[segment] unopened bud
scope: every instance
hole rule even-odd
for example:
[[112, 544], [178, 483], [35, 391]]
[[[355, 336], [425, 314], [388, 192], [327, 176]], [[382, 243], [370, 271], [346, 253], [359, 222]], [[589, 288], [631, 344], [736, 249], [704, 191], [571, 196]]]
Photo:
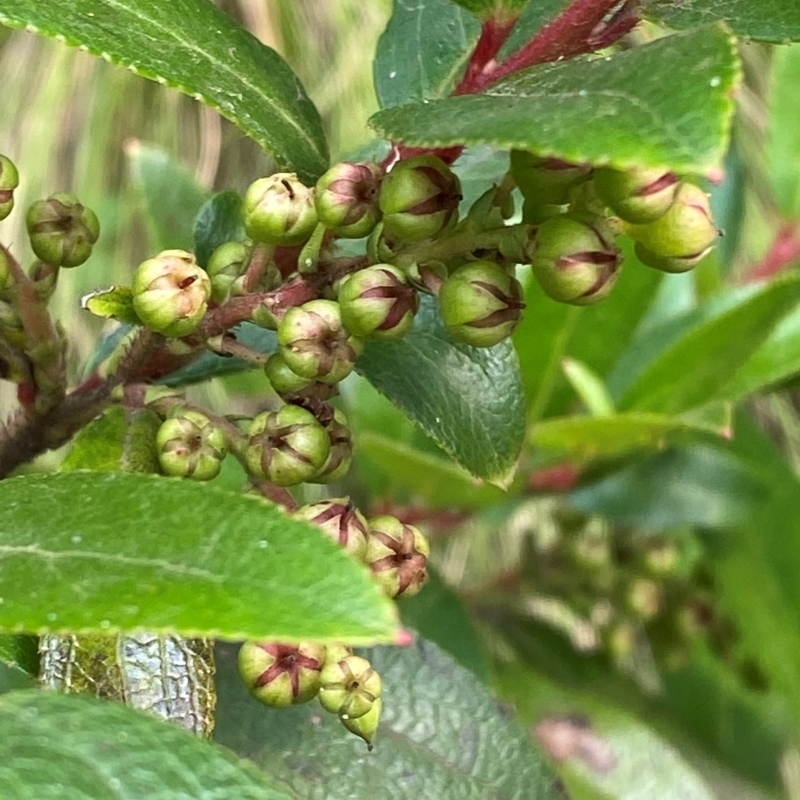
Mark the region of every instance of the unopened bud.
[[17, 169], [14, 163], [4, 155], [0, 154], [0, 221], [9, 216], [14, 206], [14, 199], [13, 194], [19, 183], [19, 177]]
[[352, 655], [337, 661], [327, 660], [320, 674], [320, 688], [319, 697], [320, 703], [326, 711], [336, 714], [343, 720], [356, 719], [368, 713], [381, 695], [383, 681], [367, 659]]
[[246, 270], [249, 262], [250, 252], [244, 243], [236, 241], [229, 241], [216, 248], [209, 259], [206, 270], [211, 281], [212, 297], [216, 302], [222, 302], [228, 298], [233, 284]]
[[325, 647], [312, 642], [301, 642], [298, 646], [268, 642], [245, 642], [239, 652], [239, 671], [246, 686], [256, 699], [270, 706], [283, 707], [307, 702], [318, 694], [320, 686], [320, 673], [325, 656]]
[[159, 462], [165, 475], [190, 478], [203, 481], [210, 480], [219, 474], [222, 462], [227, 453], [227, 445], [223, 433], [202, 413], [189, 410], [182, 410], [165, 420], [158, 430], [156, 437], [156, 444]]
[[410, 597], [416, 595], [422, 588], [427, 580], [427, 560], [430, 550], [427, 540], [420, 530], [414, 526], [403, 523], [393, 516], [383, 515], [369, 520], [369, 532], [367, 562], [373, 574], [388, 596], [393, 598], [401, 596]]
[[601, 200], [605, 203], [622, 219], [630, 223], [647, 223], [657, 220], [667, 212], [674, 202], [679, 183], [674, 173], [658, 169], [636, 168], [622, 171], [609, 168], [598, 168], [594, 174], [595, 188]]
[[378, 196], [382, 172], [381, 168], [375, 163], [353, 163], [343, 162], [332, 167], [317, 182], [315, 190], [315, 204], [319, 221], [337, 236], [344, 238], [362, 238], [369, 235], [380, 218], [380, 210], [378, 204]]
[[312, 523], [321, 529], [327, 536], [335, 541], [356, 559], [364, 561], [367, 551], [368, 527], [366, 519], [355, 507], [348, 497], [325, 500], [302, 506], [295, 512], [295, 516]]
[[312, 234], [317, 224], [317, 215], [314, 204], [314, 191], [302, 184], [294, 173], [277, 173], [269, 177], [259, 179], [250, 185], [245, 194], [242, 207], [243, 220], [246, 233], [254, 241], [280, 245], [302, 245]]
[[35, 202], [30, 206], [26, 218], [26, 224], [32, 249], [38, 258], [52, 266], [69, 268], [81, 265], [90, 257], [93, 246], [99, 237], [100, 229], [98, 218], [92, 210], [82, 205], [74, 196], [64, 193], [57, 193], [44, 200]]

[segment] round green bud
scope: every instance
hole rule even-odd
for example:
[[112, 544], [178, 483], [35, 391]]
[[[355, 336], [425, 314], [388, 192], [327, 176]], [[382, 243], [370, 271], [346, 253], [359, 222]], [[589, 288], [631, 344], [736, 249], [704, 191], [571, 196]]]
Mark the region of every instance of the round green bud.
[[222, 462], [227, 454], [227, 444], [223, 433], [202, 413], [189, 410], [182, 410], [164, 421], [158, 430], [156, 437], [156, 446], [160, 465], [164, 475], [189, 478], [202, 481], [211, 480], [219, 474]]
[[310, 482], [315, 483], [327, 484], [344, 478], [350, 468], [352, 461], [352, 431], [343, 412], [335, 408], [332, 419], [326, 424], [330, 443], [330, 452], [328, 458], [320, 471]]
[[243, 242], [231, 241], [223, 244], [216, 248], [209, 259], [206, 270], [211, 281], [212, 297], [216, 302], [223, 302], [229, 297], [233, 283], [246, 271], [249, 262], [250, 254], [249, 248]]
[[667, 212], [674, 202], [679, 183], [674, 173], [658, 169], [636, 168], [622, 171], [609, 168], [599, 168], [593, 173], [595, 188], [600, 199], [610, 207], [612, 211], [622, 219], [631, 223], [647, 223], [657, 220]]
[[299, 406], [288, 404], [275, 412], [265, 412], [255, 417], [249, 430], [249, 440], [246, 452], [246, 460], [248, 467], [253, 474], [279, 486], [293, 486], [313, 478], [324, 466], [330, 451], [330, 440], [326, 430], [311, 412]]
[[265, 373], [271, 384], [274, 391], [281, 397], [296, 394], [314, 383], [314, 379], [303, 378], [292, 371], [279, 353], [274, 353], [267, 361], [264, 368]]
[[393, 516], [383, 515], [369, 520], [369, 533], [367, 555], [367, 562], [375, 578], [389, 597], [394, 598], [402, 596], [409, 597], [416, 595], [422, 588], [427, 580], [427, 561], [430, 551], [428, 541], [419, 529], [414, 526], [403, 523]]
[[657, 583], [652, 580], [644, 578], [635, 578], [628, 587], [625, 598], [627, 607], [635, 616], [644, 621], [648, 621], [657, 616], [662, 606], [661, 591]]
[[84, 206], [72, 195], [65, 193], [57, 193], [44, 200], [34, 202], [28, 210], [26, 217], [26, 225], [32, 249], [38, 258], [52, 266], [69, 268], [81, 265], [90, 257], [93, 246], [99, 237], [100, 229], [98, 218], [92, 210]]
[[418, 242], [435, 236], [457, 220], [458, 208], [461, 198], [461, 187], [458, 178], [446, 164], [436, 156], [425, 155], [398, 162], [384, 178], [380, 190], [379, 203], [385, 231], [402, 242]]
[[610, 292], [617, 279], [622, 259], [621, 253], [613, 241], [613, 235], [604, 219], [600, 217], [586, 217], [575, 215], [563, 215], [546, 220], [540, 225], [536, 233], [532, 261], [532, 272], [546, 294], [554, 300], [575, 305], [589, 305], [604, 299]]
[[636, 256], [642, 264], [666, 273], [677, 274], [688, 272], [698, 265], [701, 260], [714, 248], [710, 247], [696, 254], [682, 257], [676, 256], [662, 256], [650, 251], [640, 243], [636, 241], [634, 249]]
[[321, 529], [326, 535], [344, 548], [351, 555], [362, 562], [365, 558], [367, 550], [368, 528], [366, 519], [355, 507], [348, 497], [323, 500], [302, 506], [295, 512], [294, 516], [312, 523]]
[[367, 713], [362, 716], [355, 718], [340, 718], [345, 728], [365, 741], [370, 751], [373, 749], [375, 736], [377, 731], [382, 710], [382, 698], [377, 698]]
[[0, 154], [0, 221], [8, 217], [13, 209], [14, 203], [13, 193], [19, 184], [19, 177], [17, 169], [14, 163], [4, 155]]
[[352, 333], [360, 337], [393, 338], [403, 337], [411, 328], [419, 305], [417, 293], [410, 285], [404, 272], [389, 264], [378, 264], [358, 271], [347, 277], [339, 287], [338, 296], [343, 324]]
[[292, 645], [268, 642], [245, 642], [240, 649], [238, 658], [240, 675], [248, 689], [255, 698], [269, 706], [284, 707], [308, 702], [316, 696], [320, 687], [320, 673], [325, 656], [325, 646], [310, 642], [302, 642], [298, 645]]
[[4, 291], [11, 286], [12, 282], [10, 260], [7, 252], [4, 247], [0, 244], [0, 297]]
[[317, 182], [315, 190], [315, 205], [319, 221], [338, 237], [358, 239], [369, 235], [381, 217], [378, 203], [378, 195], [383, 172], [379, 165], [374, 163], [354, 163], [342, 162], [331, 167]]
[[192, 254], [179, 250], [167, 250], [141, 264], [135, 272], [132, 285], [133, 307], [145, 327], [169, 337], [180, 337], [188, 335], [198, 328], [206, 312], [211, 293], [211, 282], [206, 272], [198, 266]]
[[491, 347], [509, 337], [520, 321], [525, 304], [522, 300], [522, 289], [516, 278], [494, 262], [478, 261], [457, 268], [443, 283], [439, 292], [439, 306], [442, 319], [446, 327], [454, 338], [476, 347]]
[[326, 711], [337, 715], [343, 720], [356, 719], [368, 713], [381, 695], [382, 683], [380, 676], [367, 659], [357, 656], [351, 655], [336, 661], [326, 660], [320, 674], [320, 686], [319, 697], [320, 703]]
[[587, 180], [591, 173], [591, 166], [586, 164], [577, 164], [550, 157], [542, 157], [527, 151], [512, 150], [510, 154], [511, 171], [517, 185], [525, 200], [525, 219], [530, 223], [537, 224], [553, 213], [552, 208], [562, 206], [570, 202], [570, 194], [575, 187]]
[[281, 355], [291, 370], [302, 377], [327, 383], [337, 383], [349, 375], [353, 368], [357, 357], [362, 352], [363, 344], [361, 339], [350, 334], [343, 325], [339, 303], [329, 300], [314, 300], [288, 310], [278, 328], [278, 339]]
[[672, 205], [666, 213], [656, 221], [644, 225], [629, 224], [625, 226], [625, 231], [648, 252], [663, 258], [692, 259], [702, 257], [715, 242], [720, 234], [714, 223], [707, 194], [700, 187], [684, 182], [679, 185]]
[[294, 173], [277, 173], [271, 176], [257, 180], [249, 186], [245, 194], [242, 208], [243, 220], [246, 233], [254, 241], [278, 245], [299, 245], [304, 243], [312, 234], [317, 224], [317, 215], [314, 204], [314, 191], [302, 184]]

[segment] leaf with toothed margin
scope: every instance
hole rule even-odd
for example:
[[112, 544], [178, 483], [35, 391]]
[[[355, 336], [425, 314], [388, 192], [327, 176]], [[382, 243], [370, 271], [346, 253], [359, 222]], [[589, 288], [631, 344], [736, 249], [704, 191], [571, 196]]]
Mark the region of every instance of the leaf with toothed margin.
[[525, 433], [525, 403], [517, 356], [510, 340], [491, 348], [479, 349], [455, 341], [445, 329], [432, 298], [424, 298], [411, 333], [399, 340], [369, 341], [356, 364], [356, 370], [398, 407], [439, 446], [473, 475], [503, 488], [507, 487], [513, 477]]
[[[574, 162], [605, 164], [620, 168], [635, 166], [668, 167], [682, 172], [701, 173], [719, 169], [725, 151], [734, 107], [731, 95], [741, 73], [734, 38], [720, 27], [708, 27], [670, 36], [647, 45], [602, 58], [580, 59], [528, 68], [493, 85], [482, 94], [452, 97], [381, 110], [369, 122], [381, 136], [413, 146], [438, 147], [485, 144], [501, 148], [520, 148]], [[682, 77], [677, 83], [671, 80], [676, 73]]]
[[233, 493], [195, 482], [149, 475], [72, 472], [53, 475], [27, 475], [0, 481], [0, 598], [0, 631], [43, 633], [47, 631], [107, 632], [147, 630], [153, 633], [232, 639], [347, 641], [370, 643], [392, 641], [396, 630], [396, 610], [369, 577], [369, 572], [312, 525], [292, 518], [256, 496]]
[[303, 181], [312, 182], [328, 167], [328, 153], [319, 115], [297, 77], [279, 55], [243, 29], [209, 0], [74, 0], [64, 3], [35, 0], [4, 0], [0, 5], [0, 23], [58, 38], [127, 68], [142, 76], [173, 87], [204, 102], [235, 123], [274, 157], [281, 169], [296, 172]]

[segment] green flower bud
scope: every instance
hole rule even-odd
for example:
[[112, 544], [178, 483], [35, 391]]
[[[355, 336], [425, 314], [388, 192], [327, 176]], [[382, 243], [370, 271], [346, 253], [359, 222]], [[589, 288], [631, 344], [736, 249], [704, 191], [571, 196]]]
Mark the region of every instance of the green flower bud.
[[457, 220], [458, 206], [461, 199], [461, 189], [459, 179], [442, 160], [435, 156], [427, 155], [398, 162], [382, 181], [379, 200], [385, 231], [402, 242], [418, 242], [435, 236]]
[[383, 515], [369, 520], [369, 532], [367, 556], [367, 562], [373, 574], [387, 595], [392, 598], [401, 596], [410, 597], [416, 595], [422, 588], [427, 580], [427, 560], [430, 550], [427, 540], [420, 530], [414, 526], [405, 524], [393, 516]]
[[353, 163], [343, 162], [331, 167], [317, 182], [315, 190], [315, 206], [320, 222], [338, 237], [358, 239], [369, 235], [380, 218], [380, 210], [378, 204], [378, 193], [383, 173], [379, 165], [374, 163]]
[[[43, 262], [35, 262], [30, 271], [30, 276], [36, 296], [42, 303], [47, 303], [56, 289], [60, 268]], [[2, 267], [0, 267], [0, 291], [2, 291], [3, 282], [2, 279]], [[2, 255], [0, 255], [0, 262], [2, 259]]]
[[13, 193], [19, 184], [19, 178], [17, 169], [13, 162], [4, 155], [0, 154], [0, 221], [8, 217], [13, 209], [14, 203]]
[[662, 577], [674, 574], [678, 567], [679, 559], [679, 552], [674, 542], [668, 541], [656, 541], [648, 544], [644, 552], [643, 557], [645, 567], [651, 574]]
[[626, 594], [626, 603], [630, 611], [644, 621], [652, 620], [659, 612], [662, 605], [661, 592], [657, 583], [649, 579], [643, 578], [635, 578], [628, 587]]
[[707, 194], [699, 187], [689, 183], [680, 183], [674, 202], [667, 212], [659, 219], [650, 223], [641, 225], [627, 224], [624, 230], [647, 251], [660, 257], [680, 259], [702, 257], [714, 243], [719, 235], [719, 231], [714, 224]]
[[330, 538], [339, 544], [356, 559], [363, 561], [367, 552], [368, 526], [365, 518], [355, 507], [348, 497], [325, 500], [302, 506], [295, 512], [295, 516], [312, 523], [318, 527]]
[[595, 188], [600, 199], [609, 206], [616, 215], [630, 223], [647, 223], [657, 220], [667, 212], [674, 202], [679, 183], [674, 173], [657, 169], [637, 168], [621, 171], [609, 168], [598, 168], [594, 174]]
[[340, 643], [336, 643], [327, 646], [323, 668], [328, 665], [342, 660], [353, 655], [353, 651], [351, 647]]
[[11, 271], [11, 267], [8, 254], [3, 246], [0, 244], [0, 297], [4, 291], [11, 286], [12, 282]]
[[532, 270], [545, 293], [554, 300], [575, 305], [589, 305], [604, 299], [610, 292], [617, 278], [622, 258], [620, 251], [613, 242], [613, 236], [605, 220], [600, 217], [583, 217], [562, 215], [547, 220], [540, 225], [536, 233], [532, 261]]
[[317, 224], [317, 215], [314, 204], [314, 191], [302, 184], [294, 173], [277, 173], [269, 177], [259, 179], [250, 185], [245, 194], [242, 208], [244, 227], [248, 236], [255, 241], [279, 245], [298, 245], [304, 243], [312, 234]]
[[337, 715], [343, 720], [356, 719], [368, 713], [382, 693], [382, 684], [380, 676], [367, 659], [352, 655], [336, 661], [327, 660], [320, 674], [320, 686], [319, 697], [320, 703], [326, 711]]
[[291, 308], [285, 315], [278, 328], [278, 338], [281, 355], [292, 371], [303, 377], [328, 383], [337, 383], [345, 378], [352, 370], [356, 359], [363, 349], [362, 340], [350, 334], [343, 326], [339, 304], [329, 300], [314, 300], [297, 307]]
[[339, 287], [338, 294], [343, 324], [352, 333], [360, 337], [391, 338], [403, 337], [411, 328], [419, 305], [417, 293], [410, 285], [404, 272], [389, 264], [379, 264], [358, 271], [347, 277]]
[[516, 279], [497, 264], [487, 261], [477, 261], [460, 267], [452, 273], [442, 285], [439, 292], [439, 306], [442, 319], [446, 327], [454, 338], [476, 347], [492, 347], [510, 336], [520, 320], [525, 305], [522, 299], [522, 288]]
[[512, 150], [510, 156], [511, 173], [525, 200], [525, 218], [528, 223], [537, 224], [553, 213], [546, 209], [561, 206], [570, 203], [570, 195], [573, 188], [588, 179], [591, 173], [591, 165], [575, 164], [555, 158], [538, 156], [528, 151]]
[[156, 437], [156, 445], [160, 466], [165, 475], [190, 478], [203, 481], [210, 480], [219, 474], [222, 462], [227, 454], [227, 444], [223, 433], [202, 413], [189, 410], [182, 410], [164, 421], [158, 430]]
[[294, 395], [314, 383], [314, 380], [302, 377], [293, 372], [279, 353], [274, 353], [267, 361], [264, 368], [265, 373], [271, 384], [274, 391], [280, 396]]
[[206, 272], [197, 265], [192, 254], [180, 250], [167, 250], [152, 258], [145, 261], [138, 267], [133, 279], [132, 289], [134, 310], [145, 326], [168, 337], [180, 337], [188, 335], [198, 328], [206, 312], [211, 293], [211, 283]]
[[274, 707], [285, 707], [310, 701], [320, 691], [320, 673], [325, 656], [325, 647], [311, 642], [302, 642], [298, 645], [263, 642], [246, 642], [240, 649], [238, 658], [240, 674], [247, 687], [257, 700]]
[[249, 249], [243, 242], [231, 241], [223, 244], [216, 248], [209, 259], [206, 270], [211, 281], [212, 297], [216, 302], [224, 302], [230, 294], [233, 283], [246, 271], [249, 261], [250, 253]]
[[264, 412], [254, 419], [249, 430], [249, 441], [246, 453], [247, 466], [253, 474], [279, 486], [293, 486], [313, 478], [325, 464], [330, 451], [330, 443], [327, 431], [310, 411], [295, 405], [286, 405], [275, 412]]
[[358, 736], [365, 741], [370, 751], [375, 747], [373, 743], [377, 731], [382, 710], [382, 698], [377, 698], [367, 713], [360, 717], [344, 719], [340, 717], [343, 724], [350, 732]]
[[327, 484], [343, 478], [349, 470], [352, 460], [352, 431], [343, 412], [335, 408], [333, 417], [326, 425], [330, 443], [330, 453], [322, 469], [310, 482]]
[[685, 257], [671, 256], [663, 256], [653, 253], [637, 241], [634, 248], [636, 256], [642, 264], [661, 271], [672, 274], [679, 274], [692, 270], [713, 248], [709, 247], [699, 253]]
[[100, 229], [98, 218], [92, 210], [83, 206], [74, 196], [64, 193], [56, 193], [46, 199], [33, 203], [27, 211], [26, 224], [32, 248], [38, 258], [53, 266], [69, 268], [81, 265], [90, 257], [93, 245], [99, 237]]

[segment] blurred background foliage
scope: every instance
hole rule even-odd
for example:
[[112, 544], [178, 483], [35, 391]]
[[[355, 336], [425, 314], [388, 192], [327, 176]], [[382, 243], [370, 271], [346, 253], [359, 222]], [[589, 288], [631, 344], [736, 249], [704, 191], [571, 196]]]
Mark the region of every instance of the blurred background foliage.
[[[729, 441], [710, 434], [673, 447], [655, 446], [645, 457], [594, 461], [582, 475], [541, 460], [533, 448], [524, 454], [519, 476], [509, 493], [476, 484], [365, 381], [353, 379], [343, 392], [356, 434], [357, 471], [343, 488], [371, 511], [388, 510], [425, 527], [434, 541], [437, 573], [428, 590], [402, 607], [407, 621], [495, 686], [531, 724], [549, 716], [571, 720], [573, 734], [583, 726], [575, 711], [590, 714], [597, 729], [635, 746], [643, 723], [677, 748], [722, 799], [800, 797], [800, 755], [796, 740], [798, 686], [779, 666], [793, 655], [800, 626], [800, 592], [761, 583], [771, 570], [748, 572], [748, 565], [783, 557], [760, 550], [763, 525], [784, 531], [789, 565], [800, 545], [800, 506], [794, 493], [800, 461], [800, 400], [794, 376], [713, 421], [736, 434]], [[69, 333], [75, 374], [93, 350], [102, 325], [75, 310], [87, 290], [124, 280], [137, 263], [161, 245], [180, 242], [195, 212], [212, 190], [242, 189], [272, 168], [268, 158], [230, 123], [190, 99], [48, 39], [0, 29], [0, 146], [20, 167], [19, 207], [55, 190], [70, 190], [98, 212], [104, 232], [88, 266], [60, 283], [52, 308]], [[800, 46], [741, 45], [745, 71], [724, 182], [710, 187], [717, 217], [726, 234], [719, 249], [695, 273], [655, 280], [626, 296], [632, 321], [621, 349], [767, 267], [770, 245], [800, 219]], [[289, 61], [322, 114], [334, 160], [365, 146], [372, 138], [365, 121], [378, 108], [370, 72], [376, 44], [391, 12], [391, 0], [225, 0], [218, 4]], [[230, 412], [251, 412], [265, 403], [263, 378], [246, 374], [213, 381], [198, 397]], [[531, 418], [584, 411], [581, 395], [560, 373], [547, 408], [531, 408]], [[153, 228], [145, 196], [160, 179], [164, 209], [179, 204], [184, 213]], [[607, 797], [581, 774], [568, 781], [578, 797]], [[483, 166], [488, 180], [505, 165], [491, 153], [475, 158], [472, 175]], [[229, 459], [219, 482], [238, 488], [243, 477]], [[523, 370], [530, 369], [530, 330], [519, 334]], [[21, 252], [25, 238], [20, 214], [8, 236]], [[548, 751], [548, 731], [539, 724], [531, 729]], [[773, 621], [771, 601], [782, 603], [781, 618]], [[11, 397], [0, 394], [0, 413], [5, 414]], [[758, 632], [781, 641], [767, 647]], [[615, 359], [605, 365], [612, 380]], [[743, 542], [742, 556], [729, 556]]]

